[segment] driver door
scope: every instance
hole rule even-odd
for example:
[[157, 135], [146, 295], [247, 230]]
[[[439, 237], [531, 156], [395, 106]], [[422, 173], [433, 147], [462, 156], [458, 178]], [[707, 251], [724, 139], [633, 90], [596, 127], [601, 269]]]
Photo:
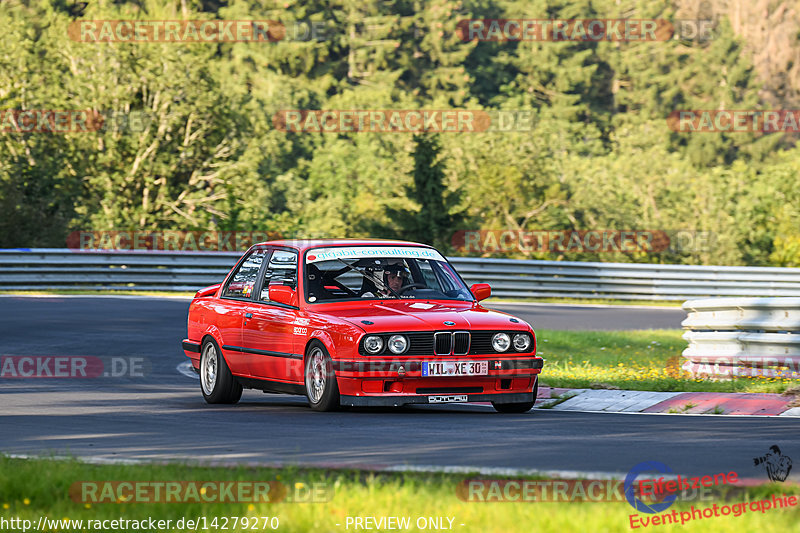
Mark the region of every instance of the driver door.
[[269, 288], [278, 285], [287, 285], [297, 291], [297, 267], [298, 255], [296, 251], [280, 249], [274, 249], [270, 257], [261, 282], [257, 288], [259, 293], [247, 307], [246, 317], [242, 330], [242, 343], [247, 352], [251, 374], [254, 378], [285, 382], [293, 381], [291, 376], [302, 375], [302, 346], [298, 346], [302, 338], [295, 342], [297, 324], [298, 308], [272, 301], [269, 297]]

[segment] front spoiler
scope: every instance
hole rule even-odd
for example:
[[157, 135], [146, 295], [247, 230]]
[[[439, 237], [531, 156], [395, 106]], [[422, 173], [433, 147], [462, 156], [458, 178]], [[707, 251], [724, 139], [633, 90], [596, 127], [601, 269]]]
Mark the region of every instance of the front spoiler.
[[[447, 405], [447, 403], [429, 403], [427, 395], [370, 396], [352, 396], [342, 395], [340, 398], [340, 404], [344, 406], [352, 406], [356, 407], [369, 406], [399, 406], [411, 404]], [[530, 392], [528, 393], [474, 394], [467, 394], [469, 402], [521, 403], [526, 402], [531, 402], [535, 400], [534, 394]], [[443, 396], [460, 395], [457, 393], [449, 394], [435, 394], [430, 396]], [[463, 402], [450, 402], [453, 403], [465, 403]]]

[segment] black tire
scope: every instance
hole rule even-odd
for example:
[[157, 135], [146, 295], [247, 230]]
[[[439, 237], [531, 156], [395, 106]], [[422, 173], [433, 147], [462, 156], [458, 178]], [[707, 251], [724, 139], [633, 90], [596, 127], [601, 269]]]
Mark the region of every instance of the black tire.
[[516, 414], [525, 413], [531, 410], [535, 403], [538, 392], [538, 375], [535, 379], [535, 384], [533, 388], [533, 401], [516, 403], [501, 403], [491, 402], [496, 411], [502, 413], [514, 413]]
[[206, 339], [202, 346], [200, 364], [200, 379], [201, 391], [207, 403], [212, 404], [236, 404], [242, 396], [242, 386], [232, 374], [216, 342], [212, 339]]
[[312, 409], [318, 411], [333, 411], [338, 409], [340, 405], [340, 396], [332, 361], [327, 350], [321, 342], [315, 340], [309, 344], [304, 362], [304, 381], [309, 404]]

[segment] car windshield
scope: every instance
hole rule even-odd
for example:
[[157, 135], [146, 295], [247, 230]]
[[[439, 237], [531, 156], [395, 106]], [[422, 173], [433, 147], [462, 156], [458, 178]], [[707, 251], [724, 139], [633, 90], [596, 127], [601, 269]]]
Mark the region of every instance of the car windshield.
[[306, 298], [309, 303], [336, 300], [371, 299], [437, 299], [471, 301], [474, 297], [442, 255], [434, 249], [408, 246], [364, 246], [360, 247], [335, 247], [312, 249], [306, 255], [305, 276]]

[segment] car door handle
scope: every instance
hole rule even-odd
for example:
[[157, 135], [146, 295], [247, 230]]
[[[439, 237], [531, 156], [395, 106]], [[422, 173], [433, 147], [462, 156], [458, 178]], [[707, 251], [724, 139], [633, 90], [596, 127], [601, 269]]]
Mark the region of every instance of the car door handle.
[[245, 318], [252, 318], [253, 314], [248, 312], [248, 313], [245, 314]]

